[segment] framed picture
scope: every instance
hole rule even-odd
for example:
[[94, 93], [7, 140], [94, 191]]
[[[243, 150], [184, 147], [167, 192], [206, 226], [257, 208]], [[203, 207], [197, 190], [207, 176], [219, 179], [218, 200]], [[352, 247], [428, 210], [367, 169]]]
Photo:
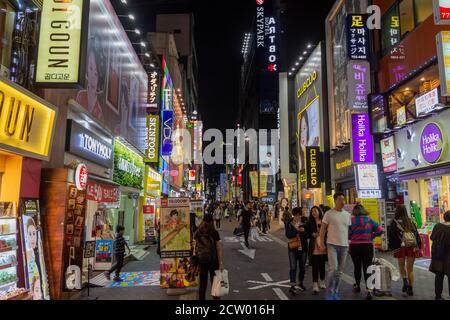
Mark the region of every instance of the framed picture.
[[68, 235], [66, 238], [66, 246], [73, 246], [74, 240], [74, 239], [73, 235]]
[[75, 222], [75, 226], [78, 227], [82, 227], [83, 225], [83, 219], [84, 221], [83, 217], [79, 216], [77, 216]]
[[74, 233], [75, 235], [75, 237], [81, 237], [82, 231], [83, 233], [83, 228], [76, 228]]
[[70, 186], [69, 191], [69, 198], [74, 199], [76, 198], [77, 194], [77, 188], [74, 186]]
[[76, 205], [76, 200], [74, 199], [69, 199], [68, 204], [68, 209], [70, 210], [75, 209]]
[[67, 234], [69, 235], [73, 235], [74, 231], [74, 225], [72, 224], [67, 224], [66, 231]]
[[83, 194], [81, 194], [77, 196], [76, 200], [77, 204], [84, 204], [84, 202], [85, 198]]

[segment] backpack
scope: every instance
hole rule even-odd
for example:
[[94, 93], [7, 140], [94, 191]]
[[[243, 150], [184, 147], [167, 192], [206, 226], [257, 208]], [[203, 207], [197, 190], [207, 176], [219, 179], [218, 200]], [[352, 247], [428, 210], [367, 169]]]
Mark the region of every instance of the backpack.
[[216, 258], [216, 252], [215, 243], [213, 238], [210, 234], [202, 233], [197, 233], [196, 237], [196, 252], [198, 259], [199, 263], [211, 263], [215, 262]]
[[402, 232], [401, 238], [402, 246], [403, 247], [413, 248], [418, 246], [416, 236], [414, 232], [410, 231], [405, 231], [405, 230], [397, 220], [394, 220], [397, 225], [398, 229]]

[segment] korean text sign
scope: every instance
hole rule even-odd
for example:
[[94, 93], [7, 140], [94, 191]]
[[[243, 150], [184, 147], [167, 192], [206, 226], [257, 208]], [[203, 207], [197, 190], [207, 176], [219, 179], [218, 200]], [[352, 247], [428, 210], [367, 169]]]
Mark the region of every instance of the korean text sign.
[[369, 30], [367, 27], [368, 14], [348, 14], [347, 19], [347, 45], [348, 55], [349, 59], [356, 60], [368, 60], [369, 58], [370, 47], [369, 44]]

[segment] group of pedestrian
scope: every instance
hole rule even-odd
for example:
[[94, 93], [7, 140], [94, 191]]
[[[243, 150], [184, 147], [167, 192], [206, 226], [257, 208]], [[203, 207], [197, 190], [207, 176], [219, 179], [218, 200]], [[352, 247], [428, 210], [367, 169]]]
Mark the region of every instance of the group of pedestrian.
[[273, 217], [273, 208], [270, 208], [269, 205], [261, 202], [247, 201], [241, 210], [240, 208], [238, 215], [239, 228], [243, 228], [244, 234], [245, 245], [249, 248], [249, 239], [250, 235], [254, 240], [260, 232], [266, 234], [271, 228], [271, 224]]

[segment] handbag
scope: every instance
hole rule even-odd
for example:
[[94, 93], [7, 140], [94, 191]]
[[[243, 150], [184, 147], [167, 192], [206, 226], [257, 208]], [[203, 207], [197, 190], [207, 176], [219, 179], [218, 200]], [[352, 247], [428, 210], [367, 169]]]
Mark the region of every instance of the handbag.
[[298, 234], [295, 238], [288, 239], [288, 245], [289, 249], [299, 249], [300, 247], [300, 238]]
[[397, 225], [398, 229], [402, 232], [401, 239], [402, 244], [401, 242], [402, 247], [411, 247], [413, 248], [418, 246], [416, 237], [413, 231], [405, 231], [405, 230], [400, 224], [397, 220], [394, 219], [394, 220]]

